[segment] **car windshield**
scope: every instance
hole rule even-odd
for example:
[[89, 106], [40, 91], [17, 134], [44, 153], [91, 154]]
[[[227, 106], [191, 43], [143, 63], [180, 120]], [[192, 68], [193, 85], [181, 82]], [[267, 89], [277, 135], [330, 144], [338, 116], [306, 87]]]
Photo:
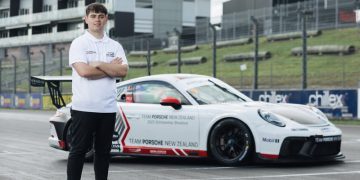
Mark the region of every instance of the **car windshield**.
[[202, 83], [201, 85], [193, 87], [187, 90], [187, 91], [200, 105], [205, 104], [217, 104], [221, 103], [238, 102], [245, 102], [246, 100], [242, 98], [238, 95], [221, 86], [210, 80], [206, 83]]

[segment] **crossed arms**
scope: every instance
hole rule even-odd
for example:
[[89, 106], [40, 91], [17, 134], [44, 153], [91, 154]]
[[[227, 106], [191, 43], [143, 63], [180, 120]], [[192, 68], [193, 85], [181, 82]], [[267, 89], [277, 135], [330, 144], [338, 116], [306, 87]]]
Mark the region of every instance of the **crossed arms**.
[[128, 67], [126, 64], [122, 64], [122, 59], [118, 57], [114, 59], [109, 63], [102, 62], [98, 61], [92, 62], [88, 64], [81, 62], [77, 62], [73, 64], [74, 69], [75, 69], [80, 76], [89, 79], [93, 80], [100, 79], [105, 77], [109, 77], [113, 78], [118, 77], [125, 77], [127, 74]]

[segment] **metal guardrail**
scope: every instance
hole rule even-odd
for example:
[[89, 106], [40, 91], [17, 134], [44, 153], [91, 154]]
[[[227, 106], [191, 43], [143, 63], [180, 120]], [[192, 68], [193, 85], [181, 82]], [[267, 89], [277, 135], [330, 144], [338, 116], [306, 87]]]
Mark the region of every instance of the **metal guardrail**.
[[[353, 45], [319, 45], [317, 46], [308, 46], [307, 48], [307, 52], [308, 54], [317, 55], [331, 54], [340, 55], [346, 55], [354, 53], [356, 50], [355, 46]], [[302, 53], [302, 47], [296, 47], [291, 50], [291, 54], [293, 55], [300, 56]]]

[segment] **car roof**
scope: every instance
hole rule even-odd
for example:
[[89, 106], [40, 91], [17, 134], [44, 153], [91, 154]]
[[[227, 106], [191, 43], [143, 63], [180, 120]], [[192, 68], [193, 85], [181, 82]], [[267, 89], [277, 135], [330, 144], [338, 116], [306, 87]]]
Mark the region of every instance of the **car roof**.
[[196, 74], [159, 74], [157, 75], [145, 76], [132, 79], [124, 81], [118, 83], [118, 86], [130, 83], [133, 83], [145, 81], [156, 81], [158, 80], [170, 82], [174, 82], [180, 80], [194, 78], [211, 78], [208, 76]]

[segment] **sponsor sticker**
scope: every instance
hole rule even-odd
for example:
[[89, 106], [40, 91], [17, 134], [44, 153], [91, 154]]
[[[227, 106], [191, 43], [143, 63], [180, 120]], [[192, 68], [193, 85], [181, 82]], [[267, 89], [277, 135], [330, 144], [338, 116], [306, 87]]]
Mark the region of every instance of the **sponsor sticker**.
[[155, 154], [166, 155], [167, 154], [166, 150], [157, 150], [153, 149], [149, 151], [151, 154]]
[[113, 52], [107, 52], [106, 55], [108, 57], [115, 57], [115, 53]]
[[85, 54], [96, 54], [96, 52], [94, 51], [89, 50], [91, 51], [85, 51]]
[[273, 138], [269, 138], [263, 137], [262, 140], [263, 142], [274, 143], [278, 143], [281, 141], [279, 139]]
[[315, 138], [315, 142], [319, 143], [324, 142], [330, 142], [341, 141], [341, 136], [329, 136], [327, 137], [319, 137]]

